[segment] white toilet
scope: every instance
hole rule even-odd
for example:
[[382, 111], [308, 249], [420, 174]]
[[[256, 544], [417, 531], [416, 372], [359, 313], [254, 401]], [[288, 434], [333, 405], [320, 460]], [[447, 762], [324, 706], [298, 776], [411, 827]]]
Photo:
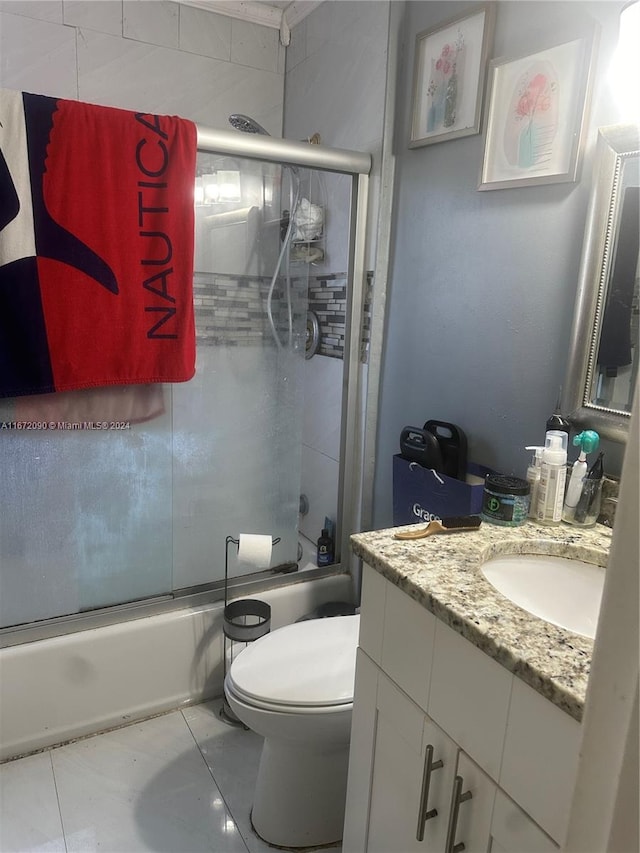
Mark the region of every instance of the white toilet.
[[270, 844], [285, 847], [307, 847], [337, 842], [342, 838], [355, 673], [355, 662], [359, 628], [359, 615], [306, 620], [278, 629], [247, 646], [234, 660], [225, 679], [225, 692], [230, 708], [246, 726], [265, 738], [253, 801], [252, 820], [255, 831]]

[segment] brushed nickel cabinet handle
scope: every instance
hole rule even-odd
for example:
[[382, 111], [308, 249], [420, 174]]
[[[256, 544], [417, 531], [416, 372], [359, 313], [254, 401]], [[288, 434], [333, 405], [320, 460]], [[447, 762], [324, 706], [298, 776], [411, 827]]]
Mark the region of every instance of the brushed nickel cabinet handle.
[[416, 837], [416, 841], [423, 841], [426, 821], [438, 815], [437, 809], [428, 810], [428, 801], [431, 778], [432, 771], [443, 767], [443, 760], [433, 761], [433, 756], [434, 748], [430, 743], [426, 748], [425, 760], [423, 774]]
[[453, 787], [446, 842], [445, 847], [445, 853], [460, 853], [465, 850], [465, 846], [463, 842], [455, 844], [455, 838], [460, 804], [472, 798], [471, 790], [462, 794], [463, 779], [460, 775], [456, 775]]

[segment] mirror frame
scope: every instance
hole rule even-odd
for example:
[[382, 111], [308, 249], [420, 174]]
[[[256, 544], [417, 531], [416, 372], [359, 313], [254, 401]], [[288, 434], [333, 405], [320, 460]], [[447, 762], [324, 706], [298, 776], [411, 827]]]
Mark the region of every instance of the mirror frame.
[[628, 160], [640, 157], [640, 126], [633, 124], [619, 124], [599, 128], [596, 155], [594, 181], [587, 218], [567, 368], [562, 398], [562, 410], [575, 427], [595, 429], [602, 437], [623, 443], [627, 441], [631, 412], [595, 405], [590, 400], [591, 387], [594, 374], [603, 312], [611, 270], [612, 249], [616, 244], [615, 228], [622, 199], [618, 191], [624, 163]]

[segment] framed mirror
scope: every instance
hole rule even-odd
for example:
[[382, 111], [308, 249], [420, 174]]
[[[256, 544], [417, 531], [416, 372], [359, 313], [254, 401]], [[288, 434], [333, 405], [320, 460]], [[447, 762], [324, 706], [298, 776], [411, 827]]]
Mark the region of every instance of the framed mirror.
[[603, 437], [626, 443], [640, 358], [639, 307], [640, 203], [640, 127], [634, 124], [622, 124], [599, 128], [593, 188], [587, 220], [567, 371], [562, 400], [563, 410], [576, 427], [595, 429]]

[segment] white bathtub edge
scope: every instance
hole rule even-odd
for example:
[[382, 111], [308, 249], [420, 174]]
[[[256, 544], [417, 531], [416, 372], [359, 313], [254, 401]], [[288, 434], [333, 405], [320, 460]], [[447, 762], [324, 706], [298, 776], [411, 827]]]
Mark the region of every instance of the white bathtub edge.
[[[221, 695], [222, 691], [222, 602], [192, 610], [185, 609], [0, 650], [0, 761], [6, 760]], [[272, 629], [288, 624], [324, 602], [334, 600], [353, 600], [350, 575], [335, 576], [288, 585], [259, 595], [272, 606]]]

